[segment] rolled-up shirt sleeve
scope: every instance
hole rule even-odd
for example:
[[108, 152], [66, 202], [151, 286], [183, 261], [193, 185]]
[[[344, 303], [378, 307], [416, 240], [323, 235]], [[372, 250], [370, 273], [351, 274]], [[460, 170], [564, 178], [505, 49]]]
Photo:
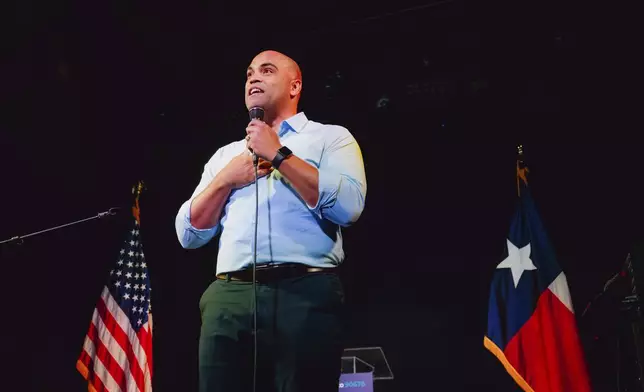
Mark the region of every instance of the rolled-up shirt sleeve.
[[188, 249], [193, 249], [201, 247], [210, 241], [213, 237], [219, 233], [221, 226], [219, 222], [213, 227], [202, 229], [195, 228], [191, 223], [191, 205], [194, 200], [210, 183], [215, 177], [220, 170], [221, 154], [221, 148], [213, 156], [204, 167], [200, 181], [189, 199], [184, 202], [179, 209], [175, 219], [175, 227], [178, 239], [182, 247]]
[[353, 135], [345, 128], [337, 126], [328, 135], [329, 141], [325, 147], [318, 171], [319, 175], [318, 180], [319, 195], [317, 204], [310, 208], [319, 216], [341, 226], [348, 226], [356, 222], [362, 213], [364, 208], [367, 189], [365, 171], [361, 150]]

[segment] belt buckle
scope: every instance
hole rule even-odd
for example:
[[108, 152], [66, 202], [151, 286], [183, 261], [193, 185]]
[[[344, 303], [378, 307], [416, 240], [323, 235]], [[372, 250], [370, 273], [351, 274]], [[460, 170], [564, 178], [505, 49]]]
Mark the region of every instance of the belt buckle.
[[274, 263], [267, 263], [257, 267], [256, 281], [261, 283], [262, 282], [268, 282], [282, 280], [280, 279], [291, 277], [295, 271], [294, 265], [289, 263], [280, 264]]

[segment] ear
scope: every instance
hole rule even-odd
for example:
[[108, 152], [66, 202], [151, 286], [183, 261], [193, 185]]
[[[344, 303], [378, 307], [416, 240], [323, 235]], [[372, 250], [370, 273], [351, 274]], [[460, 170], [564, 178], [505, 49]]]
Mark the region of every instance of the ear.
[[293, 97], [297, 96], [301, 93], [302, 87], [302, 81], [299, 79], [295, 79], [291, 82], [290, 89], [290, 93], [291, 97]]

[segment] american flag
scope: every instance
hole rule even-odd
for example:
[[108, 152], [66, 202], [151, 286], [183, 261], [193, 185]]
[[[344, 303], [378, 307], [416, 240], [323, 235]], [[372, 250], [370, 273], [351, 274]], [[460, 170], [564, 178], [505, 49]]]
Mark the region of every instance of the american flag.
[[150, 278], [141, 240], [138, 201], [138, 195], [133, 210], [134, 219], [119, 253], [114, 267], [110, 272], [108, 282], [103, 288], [101, 295], [94, 310], [90, 326], [85, 338], [83, 348], [77, 362], [77, 369], [87, 381], [89, 392], [99, 392], [103, 391], [148, 392], [152, 391], [152, 318], [150, 300]]

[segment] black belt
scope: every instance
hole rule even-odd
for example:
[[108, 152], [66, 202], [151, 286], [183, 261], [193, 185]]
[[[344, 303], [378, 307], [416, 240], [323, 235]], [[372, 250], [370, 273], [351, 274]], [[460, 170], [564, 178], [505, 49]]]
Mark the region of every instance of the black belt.
[[[273, 282], [281, 279], [301, 277], [308, 274], [326, 272], [330, 271], [330, 268], [322, 268], [312, 267], [301, 264], [273, 264], [271, 265], [257, 265], [255, 274], [256, 282], [261, 283]], [[243, 270], [225, 273], [217, 274], [217, 279], [224, 280], [229, 280], [247, 282], [252, 282], [253, 274], [252, 268], [248, 268]]]

